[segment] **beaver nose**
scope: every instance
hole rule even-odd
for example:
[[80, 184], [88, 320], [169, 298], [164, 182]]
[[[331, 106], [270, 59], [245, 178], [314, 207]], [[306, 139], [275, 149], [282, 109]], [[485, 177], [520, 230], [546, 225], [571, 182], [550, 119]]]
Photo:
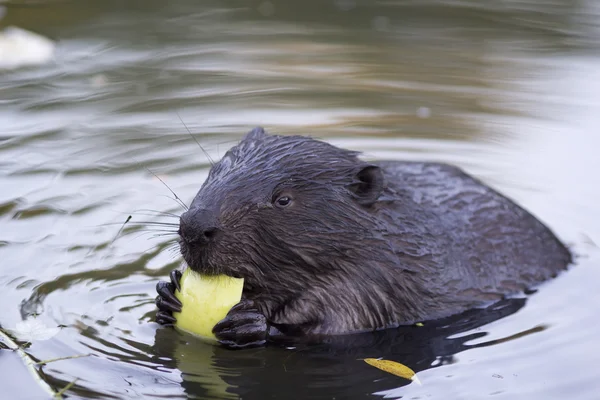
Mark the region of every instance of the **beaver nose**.
[[183, 240], [189, 244], [206, 244], [215, 238], [219, 231], [214, 211], [205, 209], [198, 208], [194, 209], [191, 209], [183, 213], [180, 218], [179, 234]]

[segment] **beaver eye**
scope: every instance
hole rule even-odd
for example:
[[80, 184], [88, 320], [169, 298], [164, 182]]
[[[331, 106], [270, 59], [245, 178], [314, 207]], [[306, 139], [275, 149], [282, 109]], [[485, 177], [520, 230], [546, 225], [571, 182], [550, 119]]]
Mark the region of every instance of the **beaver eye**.
[[292, 201], [291, 197], [287, 196], [282, 196], [278, 198], [277, 198], [276, 202], [275, 202], [278, 207], [286, 207], [290, 205]]

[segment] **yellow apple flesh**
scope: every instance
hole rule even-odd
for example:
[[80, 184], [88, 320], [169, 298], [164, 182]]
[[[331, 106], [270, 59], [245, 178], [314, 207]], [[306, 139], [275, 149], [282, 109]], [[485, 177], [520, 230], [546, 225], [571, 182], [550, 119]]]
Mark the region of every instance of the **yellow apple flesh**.
[[188, 268], [183, 273], [180, 282], [181, 291], [176, 291], [175, 295], [182, 303], [182, 312], [172, 314], [176, 319], [176, 327], [180, 329], [204, 338], [215, 339], [212, 329], [218, 322], [224, 318], [231, 308], [241, 300], [244, 278], [233, 278], [225, 275], [209, 276], [199, 274]]

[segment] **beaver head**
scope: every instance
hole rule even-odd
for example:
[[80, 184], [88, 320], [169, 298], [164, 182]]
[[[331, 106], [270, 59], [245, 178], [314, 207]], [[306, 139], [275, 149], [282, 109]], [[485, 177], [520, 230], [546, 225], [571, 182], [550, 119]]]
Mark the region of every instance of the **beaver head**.
[[274, 297], [279, 293], [302, 290], [301, 282], [310, 277], [312, 284], [333, 274], [347, 273], [347, 267], [367, 258], [357, 255], [368, 248], [369, 242], [378, 236], [377, 221], [372, 215], [375, 204], [384, 190], [383, 174], [379, 167], [358, 159], [357, 152], [341, 149], [320, 141], [305, 137], [268, 135], [262, 128], [256, 128], [247, 134], [238, 145], [229, 150], [219, 162], [213, 165], [206, 180], [193, 200], [188, 210], [181, 216], [179, 233], [181, 252], [189, 267], [204, 274], [223, 274], [245, 278], [245, 292], [265, 292]]

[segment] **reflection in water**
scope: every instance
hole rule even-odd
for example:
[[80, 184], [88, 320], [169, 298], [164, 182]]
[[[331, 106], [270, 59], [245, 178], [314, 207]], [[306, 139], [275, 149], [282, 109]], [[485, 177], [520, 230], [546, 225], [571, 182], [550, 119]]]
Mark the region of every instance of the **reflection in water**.
[[[182, 375], [182, 384], [187, 394], [192, 397], [235, 395], [245, 399], [264, 399], [275, 393], [287, 393], [295, 398], [355, 398], [359, 392], [363, 395], [410, 383], [379, 371], [363, 363], [361, 359], [372, 357], [382, 357], [400, 362], [408, 366], [416, 372], [453, 363], [455, 354], [469, 349], [489, 346], [541, 331], [544, 327], [537, 327], [508, 338], [470, 345], [466, 343], [486, 336], [486, 332], [473, 332], [477, 328], [514, 313], [525, 305], [525, 297], [505, 300], [487, 309], [473, 310], [458, 316], [428, 323], [422, 327], [412, 326], [365, 334], [332, 337], [319, 344], [312, 343], [290, 342], [267, 348], [238, 351], [229, 350], [207, 344], [187, 334], [180, 334], [170, 329], [157, 329], [155, 339], [155, 351], [163, 357], [174, 358]], [[360, 381], [360, 389], [347, 383]]]
[[[478, 398], [493, 394], [497, 398], [595, 398], [598, 388], [596, 366], [600, 359], [595, 345], [600, 330], [595, 313], [600, 301], [596, 293], [598, 250], [592, 243], [600, 243], [597, 172], [598, 122], [599, 5], [594, 2], [544, 1], [366, 1], [310, 0], [301, 3], [275, 0], [113, 2], [92, 0], [8, 0], [0, 29], [13, 24], [56, 41], [55, 60], [48, 65], [0, 72], [0, 281], [3, 308], [0, 324], [8, 329], [35, 312], [48, 325], [66, 325], [52, 340], [33, 343], [28, 351], [41, 360], [89, 353], [93, 356], [56, 362], [43, 367], [49, 381], [58, 389], [79, 378], [70, 393], [83, 398], [292, 398], [301, 396], [363, 398], [373, 393], [395, 397]], [[152, 223], [166, 221], [155, 212], [181, 213], [181, 209], [146, 167], [158, 175], [187, 203], [196, 194], [210, 164], [187, 133], [177, 113], [215, 160], [250, 128], [261, 124], [274, 133], [311, 134], [340, 146], [364, 151], [366, 157], [439, 161], [456, 163], [520, 202], [547, 223], [579, 253], [589, 257], [527, 299], [509, 299], [501, 307], [479, 311], [436, 324], [341, 338], [315, 347], [296, 342], [293, 350], [280, 347], [233, 352], [202, 344], [173, 330], [159, 328], [152, 322], [154, 285], [181, 261], [164, 237], [153, 238]], [[383, 355], [421, 372], [422, 388], [374, 369], [356, 359]], [[128, 234], [112, 242], [127, 215], [134, 215]], [[9, 380], [29, 382], [16, 369], [10, 368]], [[8, 388], [7, 397], [15, 398], [16, 389]], [[8, 359], [0, 349], [0, 364]], [[579, 371], [565, 378], [564, 371]]]

